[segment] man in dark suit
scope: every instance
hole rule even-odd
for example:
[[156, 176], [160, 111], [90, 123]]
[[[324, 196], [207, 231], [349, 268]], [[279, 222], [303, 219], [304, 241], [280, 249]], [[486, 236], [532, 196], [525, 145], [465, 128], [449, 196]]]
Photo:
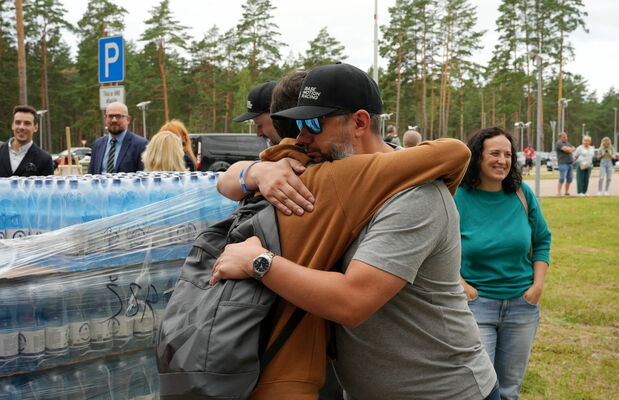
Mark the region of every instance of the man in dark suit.
[[52, 175], [54, 170], [51, 157], [48, 153], [38, 147], [32, 140], [34, 134], [38, 128], [36, 121], [36, 110], [29, 106], [25, 105], [15, 106], [13, 112], [14, 116], [12, 124], [13, 137], [6, 143], [0, 147], [0, 177], [19, 176], [39, 176]]
[[107, 129], [110, 134], [99, 138], [93, 143], [90, 163], [88, 173], [95, 174], [122, 172], [135, 172], [145, 169], [141, 160], [141, 155], [144, 151], [147, 143], [146, 139], [131, 132], [127, 128], [131, 118], [128, 114], [127, 106], [118, 102], [114, 102], [107, 106], [104, 119]]

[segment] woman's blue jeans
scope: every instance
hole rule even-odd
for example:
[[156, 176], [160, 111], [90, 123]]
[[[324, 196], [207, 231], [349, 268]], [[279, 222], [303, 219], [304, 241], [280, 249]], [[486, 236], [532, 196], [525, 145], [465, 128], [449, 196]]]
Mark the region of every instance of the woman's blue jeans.
[[519, 392], [526, 370], [530, 353], [540, 318], [539, 306], [528, 303], [522, 295], [514, 299], [503, 300], [479, 297], [469, 302], [469, 306], [475, 317], [479, 327], [482, 342], [496, 370], [499, 385], [501, 400], [518, 400]]

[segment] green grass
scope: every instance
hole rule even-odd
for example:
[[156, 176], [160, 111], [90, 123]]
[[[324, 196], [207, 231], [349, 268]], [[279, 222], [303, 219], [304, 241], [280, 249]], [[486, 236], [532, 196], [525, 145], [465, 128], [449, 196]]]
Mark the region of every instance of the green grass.
[[619, 197], [600, 197], [596, 198], [543, 198], [542, 204], [543, 212], [552, 232], [551, 262], [541, 303], [542, 317], [522, 391], [521, 400], [574, 400], [619, 399]]

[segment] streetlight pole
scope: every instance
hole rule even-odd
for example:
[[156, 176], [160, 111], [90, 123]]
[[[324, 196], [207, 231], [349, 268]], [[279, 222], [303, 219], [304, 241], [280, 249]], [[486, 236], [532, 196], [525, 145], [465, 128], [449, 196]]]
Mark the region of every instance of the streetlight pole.
[[556, 136], [557, 121], [551, 120], [550, 123], [552, 131], [552, 140], [553, 140], [551, 145], [554, 147], [554, 145], [556, 142], [557, 141]]
[[[537, 86], [537, 115], [536, 119], [537, 127], [536, 141], [535, 176], [535, 193], [537, 198], [541, 201], [540, 182], [541, 176], [541, 158], [539, 154], [541, 147], [541, 138], [543, 134], [543, 100], [542, 85], [543, 73], [542, 56], [538, 53], [535, 58], [537, 62], [538, 71]], [[541, 44], [539, 50], [541, 52]]]
[[374, 31], [373, 66], [373, 78], [378, 86], [378, 0], [375, 0], [374, 21]]
[[586, 123], [582, 123], [582, 138], [580, 139], [584, 138], [585, 134], [585, 131]]
[[560, 126], [558, 130], [558, 133], [566, 132], [567, 134], [567, 130], [565, 128], [565, 119], [566, 109], [568, 106], [569, 101], [571, 101], [571, 99], [562, 98], [558, 101], [562, 104], [561, 111], [561, 122]]
[[145, 101], [138, 103], [136, 106], [142, 111], [143, 123], [143, 134], [144, 138], [147, 138], [146, 120], [145, 115], [146, 107], [152, 102], [150, 101]]
[[[39, 118], [39, 123], [40, 131], [39, 136], [40, 134], [39, 144], [41, 148], [45, 148], [44, 144], [44, 127], [43, 118], [44, 114], [48, 112], [48, 110], [38, 110], [36, 112]], [[51, 144], [45, 144], [45, 145], [49, 146]]]
[[617, 107], [612, 108], [614, 109], [614, 139], [613, 143], [616, 147], [617, 145], [618, 134], [617, 129]]

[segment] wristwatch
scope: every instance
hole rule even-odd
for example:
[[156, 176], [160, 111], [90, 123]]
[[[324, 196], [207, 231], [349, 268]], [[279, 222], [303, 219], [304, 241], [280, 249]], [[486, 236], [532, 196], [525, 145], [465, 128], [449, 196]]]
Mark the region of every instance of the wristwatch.
[[264, 275], [268, 272], [271, 266], [273, 258], [275, 257], [275, 254], [269, 251], [268, 251], [254, 258], [253, 263], [253, 270], [252, 277], [260, 281]]

